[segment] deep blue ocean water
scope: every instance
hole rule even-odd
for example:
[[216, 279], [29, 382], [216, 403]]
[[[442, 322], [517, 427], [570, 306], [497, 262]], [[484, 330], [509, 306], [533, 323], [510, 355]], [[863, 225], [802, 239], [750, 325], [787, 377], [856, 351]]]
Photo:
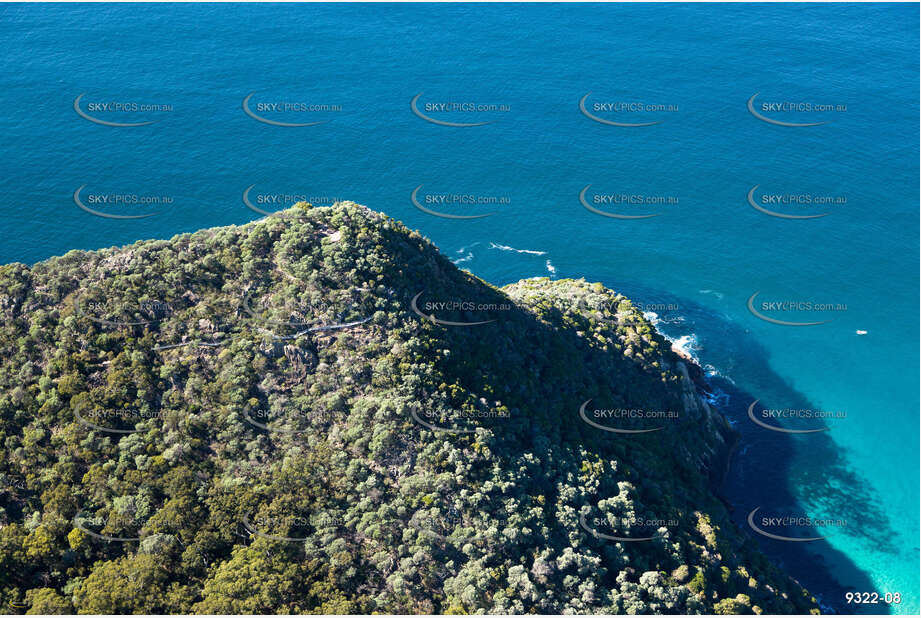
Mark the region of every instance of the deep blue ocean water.
[[[844, 590], [901, 592], [901, 605], [872, 607], [876, 612], [915, 613], [919, 610], [918, 5], [345, 5], [78, 5], [0, 6], [3, 71], [0, 75], [0, 170], [5, 196], [0, 262], [33, 262], [69, 251], [112, 246], [261, 217], [243, 202], [268, 212], [302, 197], [319, 206], [341, 197], [384, 211], [428, 236], [462, 267], [498, 286], [530, 275], [597, 279], [652, 306], [662, 329], [711, 370], [719, 404], [743, 435], [724, 489], [743, 528], [749, 512], [837, 519], [848, 524], [820, 528], [824, 541], [787, 543], [755, 535], [762, 547], [828, 605], [841, 608]], [[795, 435], [762, 429], [746, 417], [754, 399], [770, 409], [838, 410], [847, 416], [824, 421], [828, 432]], [[439, 218], [415, 207], [410, 194], [419, 186], [419, 205], [447, 214], [496, 214], [469, 220]], [[770, 301], [829, 303], [836, 310], [779, 310]], [[782, 214], [827, 216], [809, 219], [776, 218], [752, 208], [746, 197], [755, 186], [755, 204]], [[772, 319], [824, 324], [788, 327], [757, 318], [746, 305], [757, 291], [753, 307]], [[107, 196], [160, 197], [158, 205], [101, 202]], [[586, 203], [607, 213], [657, 216], [624, 220], [592, 213], [578, 199], [586, 185]], [[242, 102], [250, 93], [249, 111], [274, 122], [323, 124], [293, 127], [262, 123], [243, 112]], [[156, 216], [125, 220], [93, 216], [75, 204], [76, 190], [83, 206], [108, 214]], [[154, 124], [120, 128], [94, 123], [73, 109], [80, 94], [79, 110], [102, 122]], [[579, 110], [584, 96], [586, 111], [604, 121], [650, 125], [628, 128], [595, 121]], [[824, 425], [795, 419], [770, 422], [796, 429]], [[753, 109], [770, 120], [818, 126], [784, 126], [758, 119], [746, 105], [754, 94]], [[770, 201], [784, 195], [811, 196], [811, 204]], [[459, 127], [429, 122], [423, 115], [440, 122], [489, 124]], [[788, 536], [807, 536], [816, 530], [797, 528]]]

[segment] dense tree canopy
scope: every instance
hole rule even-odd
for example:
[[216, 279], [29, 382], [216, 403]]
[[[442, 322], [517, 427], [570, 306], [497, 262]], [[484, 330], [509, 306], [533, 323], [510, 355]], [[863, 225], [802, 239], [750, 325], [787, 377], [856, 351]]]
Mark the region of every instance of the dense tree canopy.
[[257, 222], [93, 252], [76, 251], [32, 266], [0, 266], [0, 544], [0, 598], [11, 613], [469, 613], [481, 610], [496, 613], [785, 613], [814, 611], [815, 603], [801, 587], [769, 563], [734, 525], [711, 489], [711, 477], [724, 463], [733, 430], [699, 397], [696, 367], [682, 360], [624, 296], [586, 281], [531, 279], [498, 289], [456, 268], [425, 239], [385, 216], [348, 202], [326, 208], [300, 207]]

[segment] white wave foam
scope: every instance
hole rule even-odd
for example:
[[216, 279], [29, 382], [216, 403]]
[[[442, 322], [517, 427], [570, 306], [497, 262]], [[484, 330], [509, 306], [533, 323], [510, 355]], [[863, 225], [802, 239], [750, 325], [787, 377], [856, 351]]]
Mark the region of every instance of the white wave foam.
[[471, 245], [462, 247], [455, 252], [457, 253], [462, 253], [466, 252], [468, 248], [472, 248], [481, 244], [478, 240], [477, 242], [472, 243]]
[[549, 259], [547, 260], [546, 261], [546, 267], [551, 276], [551, 277], [555, 276], [557, 271], [555, 267], [554, 267]]
[[685, 322], [684, 316], [673, 316], [665, 318], [662, 317], [657, 313], [653, 311], [643, 311], [643, 316], [654, 326], [661, 324], [677, 324]]
[[677, 338], [665, 337], [672, 343], [672, 349], [678, 353], [692, 359], [695, 362], [699, 364], [699, 360], [696, 353], [700, 348], [698, 338], [694, 333], [689, 335], [683, 335]]
[[509, 251], [528, 254], [539, 255], [543, 256], [548, 253], [545, 251], [522, 249], [518, 249], [510, 246], [502, 245], [492, 242], [490, 242], [491, 248], [493, 248], [505, 251]]
[[734, 385], [736, 384], [733, 379], [729, 377], [720, 372], [716, 367], [711, 364], [707, 364], [702, 367], [703, 371], [704, 369], [706, 379], [709, 379], [714, 377], [718, 377], [729, 382]]
[[699, 293], [704, 294], [708, 294], [715, 295], [718, 299], [719, 300], [723, 300], [724, 296], [724, 294], [720, 292], [713, 290], [707, 289], [705, 290], [699, 290]]
[[475, 242], [470, 245], [462, 247], [455, 252], [458, 254], [462, 254], [462, 257], [450, 260], [456, 265], [470, 261], [475, 257], [472, 251], [467, 250], [480, 244], [480, 242]]
[[699, 348], [699, 342], [696, 334], [685, 335], [678, 337], [672, 337], [662, 331], [658, 326], [662, 324], [670, 324], [684, 322], [684, 317], [678, 316], [666, 319], [661, 318], [658, 313], [651, 311], [645, 311], [642, 314], [661, 335], [672, 344], [672, 349], [682, 355], [691, 358], [699, 364], [699, 361], [695, 353]]

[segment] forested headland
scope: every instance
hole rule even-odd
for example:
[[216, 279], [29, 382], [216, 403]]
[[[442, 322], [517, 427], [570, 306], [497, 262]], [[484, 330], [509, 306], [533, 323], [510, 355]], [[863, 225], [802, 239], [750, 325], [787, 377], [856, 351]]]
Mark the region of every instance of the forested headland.
[[0, 594], [5, 613], [568, 613], [815, 613], [813, 597], [761, 555], [752, 539], [733, 524], [713, 487], [734, 437], [731, 427], [702, 399], [698, 368], [679, 356], [627, 298], [594, 282], [531, 278], [499, 289], [457, 268], [422, 236], [392, 219], [349, 201], [323, 208], [297, 207], [259, 221], [98, 251], [77, 251], [30, 266], [16, 263], [0, 267]]

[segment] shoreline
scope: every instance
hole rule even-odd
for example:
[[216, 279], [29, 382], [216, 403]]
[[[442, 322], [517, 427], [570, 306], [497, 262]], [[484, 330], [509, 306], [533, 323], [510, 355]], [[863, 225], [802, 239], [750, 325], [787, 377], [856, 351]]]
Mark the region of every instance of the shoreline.
[[[724, 431], [719, 434], [725, 438], [725, 446], [714, 454], [709, 471], [710, 486], [715, 495], [724, 505], [730, 513], [734, 512], [735, 508], [725, 495], [722, 490], [731, 469], [732, 459], [741, 441], [741, 434], [731, 426], [727, 417], [722, 412], [715, 410], [708, 400], [707, 396], [713, 393], [713, 388], [698, 360], [686, 351], [673, 343], [672, 349], [684, 362], [700, 403], [708, 409], [722, 421]], [[657, 330], [662, 336], [671, 341], [665, 334]]]
[[[710, 408], [711, 412], [722, 420], [726, 429], [726, 433], [721, 433], [726, 439], [725, 447], [714, 454], [709, 472], [710, 488], [716, 498], [724, 505], [732, 522], [742, 534], [751, 538], [763, 553], [767, 555], [759, 540], [751, 535], [748, 530], [734, 521], [733, 514], [737, 512], [736, 507], [723, 490], [732, 470], [734, 458], [743, 438], [743, 434], [732, 426], [727, 415], [713, 407], [708, 400], [707, 395], [712, 394], [715, 388], [698, 360], [687, 351], [676, 345], [672, 339], [656, 328], [659, 333], [673, 344], [671, 350], [685, 362], [690, 377], [696, 388], [699, 400]], [[771, 557], [778, 567], [813, 597], [822, 614], [862, 615], [868, 613], [858, 606], [853, 612], [828, 600], [829, 591], [818, 591], [805, 585], [787, 567], [783, 562]], [[835, 585], [842, 586], [835, 578]], [[893, 615], [892, 611], [884, 615]]]

